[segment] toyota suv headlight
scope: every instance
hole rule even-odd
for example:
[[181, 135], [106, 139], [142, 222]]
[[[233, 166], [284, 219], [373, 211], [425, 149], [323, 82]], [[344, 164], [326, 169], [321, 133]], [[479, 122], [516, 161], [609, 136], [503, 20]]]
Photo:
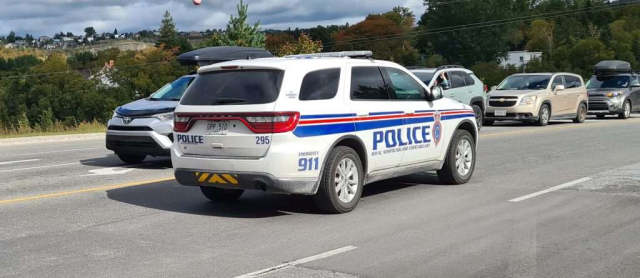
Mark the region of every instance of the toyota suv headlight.
[[606, 94], [606, 97], [611, 98], [617, 98], [623, 95], [622, 92], [610, 92]]
[[174, 114], [175, 113], [172, 112], [168, 113], [158, 114], [154, 115], [154, 117], [161, 121], [173, 121], [174, 117]]
[[537, 100], [537, 96], [527, 96], [523, 97], [520, 103], [520, 105], [528, 105], [532, 104]]

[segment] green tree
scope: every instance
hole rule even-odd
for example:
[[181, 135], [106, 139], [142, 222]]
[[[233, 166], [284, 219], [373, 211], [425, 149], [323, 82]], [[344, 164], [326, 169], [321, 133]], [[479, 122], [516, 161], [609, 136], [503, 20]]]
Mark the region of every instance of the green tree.
[[94, 27], [86, 27], [84, 30], [86, 38], [87, 37], [94, 37], [96, 34], [96, 29], [95, 31]]
[[248, 13], [248, 5], [244, 5], [243, 0], [241, 0], [237, 7], [238, 15], [237, 17], [231, 16], [226, 30], [221, 38], [221, 43], [224, 45], [234, 46], [255, 47], [264, 48], [265, 44], [265, 35], [260, 30], [260, 21], [257, 22], [252, 26], [247, 23]]
[[16, 35], [14, 31], [10, 31], [10, 32], [6, 39], [8, 43], [14, 43], [16, 40]]
[[[423, 31], [418, 36], [418, 49], [432, 49], [436, 53], [447, 58], [450, 62], [470, 66], [478, 62], [487, 62], [494, 61], [505, 55], [510, 48], [510, 35], [512, 29], [517, 28], [517, 24], [497, 24], [489, 27], [483, 26], [475, 26], [480, 23], [499, 20], [506, 20], [516, 15], [513, 9], [513, 0], [460, 1], [453, 4], [447, 2], [451, 0], [423, 0], [427, 11], [422, 15], [419, 25]], [[461, 28], [456, 26], [466, 26]]]
[[554, 22], [548, 22], [544, 20], [536, 20], [531, 23], [531, 29], [529, 34], [530, 39], [527, 44], [527, 50], [532, 51], [537, 51], [546, 52], [549, 56], [553, 56], [554, 42], [554, 29], [555, 25]]
[[594, 65], [600, 61], [605, 60], [610, 60], [614, 58], [614, 53], [608, 49], [602, 42], [595, 39], [584, 39], [577, 42], [575, 46], [571, 50], [570, 54], [571, 64], [578, 69], [579, 73], [585, 77], [590, 75], [593, 71]]
[[179, 46], [179, 42], [177, 30], [175, 24], [171, 15], [168, 10], [164, 14], [161, 22], [161, 26], [159, 31], [160, 33], [160, 37], [158, 40], [157, 46], [162, 46], [166, 49], [171, 49]]

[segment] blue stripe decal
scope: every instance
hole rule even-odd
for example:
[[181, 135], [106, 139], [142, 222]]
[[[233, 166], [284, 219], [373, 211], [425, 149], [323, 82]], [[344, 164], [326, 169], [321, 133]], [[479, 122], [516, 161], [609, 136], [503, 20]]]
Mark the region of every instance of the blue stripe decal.
[[419, 111], [415, 111], [415, 113], [422, 113], [435, 112], [435, 110], [417, 110]]
[[369, 116], [373, 116], [386, 115], [400, 114], [404, 114], [404, 112], [402, 111], [393, 111], [389, 112], [373, 112], [369, 113]]
[[293, 134], [298, 137], [308, 137], [328, 135], [334, 134], [354, 132], [355, 131], [355, 127], [354, 123], [342, 123], [338, 124], [321, 125], [303, 126], [299, 126], [294, 130]]
[[[305, 125], [299, 126], [294, 130], [293, 134], [298, 137], [310, 137], [353, 132], [387, 128], [392, 127], [414, 124], [434, 122], [434, 116], [428, 116], [426, 117], [420, 117], [382, 120], [342, 123], [311, 125]], [[476, 116], [472, 113], [466, 114], [442, 115], [442, 121], [447, 120], [463, 118], [472, 118]]]
[[472, 117], [475, 118], [475, 115], [473, 114], [457, 114], [453, 115], [444, 115], [442, 116], [442, 120], [448, 120], [462, 118]]
[[315, 115], [303, 115], [302, 114], [301, 119], [322, 119], [331, 118], [350, 117], [354, 117], [357, 115], [354, 113], [352, 114], [333, 114]]

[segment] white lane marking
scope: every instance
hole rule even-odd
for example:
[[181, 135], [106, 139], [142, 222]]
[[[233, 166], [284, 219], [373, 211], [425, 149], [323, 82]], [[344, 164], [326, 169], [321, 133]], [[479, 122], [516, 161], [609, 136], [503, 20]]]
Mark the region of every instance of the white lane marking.
[[32, 162], [36, 161], [40, 161], [42, 159], [29, 159], [27, 160], [10, 161], [4, 162], [0, 162], [0, 165], [5, 165], [17, 163]]
[[112, 168], [105, 168], [90, 170], [88, 171], [92, 174], [82, 175], [83, 176], [93, 176], [114, 175], [120, 175], [125, 174], [134, 170], [136, 170], [133, 168], [114, 167]]
[[358, 248], [353, 246], [347, 246], [341, 248], [330, 251], [316, 255], [297, 260], [261, 270], [247, 274], [234, 277], [237, 278], [246, 278], [263, 276], [263, 275], [271, 273], [291, 267], [302, 264], [317, 260], [322, 259], [352, 250]]
[[518, 202], [538, 196], [544, 194], [562, 189], [590, 180], [591, 178], [587, 177], [586, 178], [582, 178], [574, 181], [569, 182], [556, 186], [543, 190], [533, 193], [517, 198], [509, 200], [509, 202]]
[[94, 147], [96, 148], [91, 148], [73, 149], [68, 150], [50, 151], [44, 152], [28, 153], [16, 154], [12, 156], [22, 156], [33, 155], [46, 154], [57, 153], [68, 152], [81, 151], [99, 149], [105, 149], [106, 151], [106, 148], [102, 147]]
[[39, 169], [46, 168], [57, 167], [73, 165], [80, 164], [79, 162], [76, 162], [74, 163], [58, 164], [54, 165], [50, 165], [34, 167], [22, 168], [15, 169], [5, 170], [0, 171], [0, 173], [9, 172], [19, 171], [28, 170]]

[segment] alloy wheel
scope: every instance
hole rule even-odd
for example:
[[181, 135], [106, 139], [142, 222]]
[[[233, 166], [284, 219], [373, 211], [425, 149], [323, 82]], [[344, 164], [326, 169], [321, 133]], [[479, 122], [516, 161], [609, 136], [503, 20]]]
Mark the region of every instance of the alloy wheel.
[[358, 169], [354, 161], [349, 158], [345, 158], [341, 160], [337, 167], [335, 175], [335, 191], [340, 201], [344, 203], [348, 203], [352, 201], [356, 195], [358, 189], [359, 183]]
[[463, 139], [458, 144], [456, 151], [456, 156], [455, 154], [456, 161], [455, 163], [457, 172], [462, 176], [466, 176], [471, 169], [472, 164], [473, 160], [473, 154], [469, 140]]

